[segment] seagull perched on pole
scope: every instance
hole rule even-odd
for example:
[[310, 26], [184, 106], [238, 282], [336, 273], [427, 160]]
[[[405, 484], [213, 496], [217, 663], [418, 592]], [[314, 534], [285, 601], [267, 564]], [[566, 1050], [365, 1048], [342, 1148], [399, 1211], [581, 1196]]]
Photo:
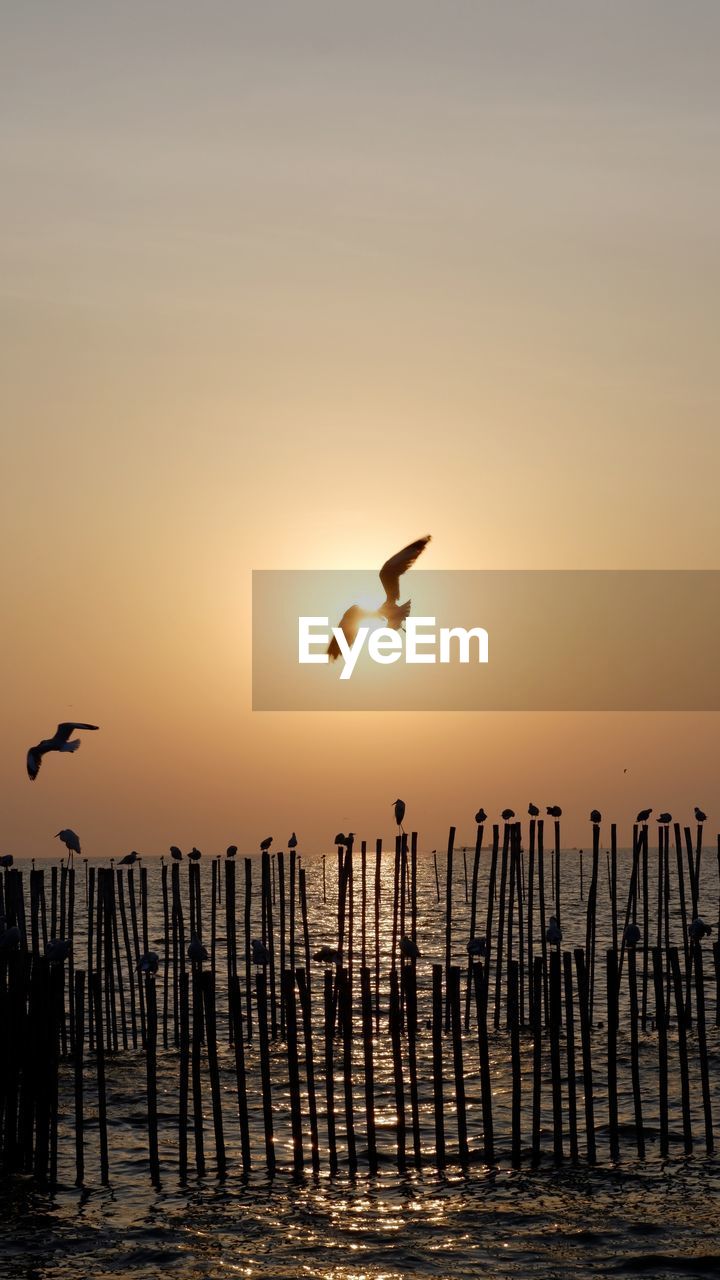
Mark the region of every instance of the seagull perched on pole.
[[293, 831], [287, 843], [288, 849], [293, 850], [297, 848], [298, 840], [295, 832]]
[[188, 957], [192, 961], [200, 964], [204, 961], [208, 961], [208, 954], [207, 949], [202, 943], [197, 934], [194, 931], [191, 936], [191, 940], [187, 950]]
[[133, 851], [119, 860], [119, 866], [133, 866], [139, 859], [139, 855], [137, 851]]
[[695, 817], [697, 822], [701, 824], [707, 821], [707, 815], [696, 805], [694, 811]]
[[558, 923], [556, 916], [552, 915], [549, 919], [548, 926], [546, 933], [546, 941], [552, 946], [558, 946], [562, 942], [563, 936], [562, 931]]
[[7, 854], [0, 857], [0, 867], [7, 869], [13, 865], [14, 861], [14, 856], [11, 854]]
[[646, 823], [652, 813], [652, 808], [650, 808], [639, 811], [636, 819], [637, 823]]
[[316, 962], [331, 965], [337, 965], [339, 961], [339, 953], [337, 949], [329, 945], [325, 944], [319, 948], [318, 952], [315, 952], [313, 957]]
[[260, 842], [260, 848], [261, 852], [268, 852], [273, 842], [273, 837], [268, 837]]
[[175, 861], [181, 861], [183, 856], [182, 851], [176, 846], [171, 846], [170, 849], [171, 858]]
[[515, 816], [515, 811], [509, 808], [505, 808], [501, 813], [501, 817], [505, 822], [512, 820]]
[[[405, 547], [385, 562], [379, 573], [381, 583], [386, 595], [385, 601], [374, 611], [369, 611], [354, 603], [343, 615], [339, 625], [348, 645], [353, 644], [362, 621], [367, 618], [378, 618], [384, 620], [388, 629], [399, 631], [410, 613], [411, 605], [410, 599], [400, 605], [400, 577], [415, 564], [430, 540], [430, 535], [426, 535]], [[341, 651], [337, 640], [334, 635], [326, 651], [332, 660], [338, 659]]]
[[259, 967], [265, 967], [270, 964], [270, 951], [260, 939], [251, 939], [251, 953], [252, 963]]
[[538, 806], [531, 802], [528, 806], [528, 812], [529, 816], [533, 817], [537, 817], [539, 815], [540, 811]]
[[403, 958], [410, 961], [414, 961], [421, 958], [421, 953], [417, 944], [413, 939], [406, 935], [401, 938], [400, 945], [400, 950]]
[[600, 823], [602, 816], [599, 810], [593, 809], [590, 814], [590, 821], [596, 825]]
[[236, 857], [238, 850], [238, 846], [232, 845], [227, 847], [226, 852], [226, 857], [232, 859]]
[[142, 956], [137, 967], [141, 972], [154, 975], [158, 972], [159, 962], [159, 954], [153, 951], [149, 951]]
[[188, 854], [188, 858], [193, 861], [196, 862], [200, 860], [202, 856], [201, 851], [195, 847], [193, 847]]
[[482, 806], [475, 814], [475, 820], [478, 825], [483, 825], [487, 819], [487, 814]]
[[62, 830], [57, 833], [55, 838], [60, 838], [68, 852], [68, 863], [70, 863], [74, 854], [81, 856], [81, 849], [79, 837], [73, 830], [68, 828]]
[[561, 807], [556, 805], [546, 806], [547, 815], [557, 819], [561, 817], [562, 813]]
[[394, 804], [394, 813], [396, 824], [402, 833], [403, 831], [403, 822], [406, 808], [404, 800], [399, 799], [392, 803]]
[[50, 939], [45, 948], [45, 955], [49, 962], [55, 964], [61, 964], [69, 957], [72, 947], [71, 939]]
[[51, 751], [68, 752], [74, 753], [81, 745], [80, 739], [72, 739], [73, 732], [77, 730], [98, 730], [99, 726], [80, 722], [64, 722], [59, 724], [53, 737], [43, 740], [28, 750], [27, 755], [27, 770], [30, 780], [35, 780], [39, 771], [43, 756]]
[[672, 821], [672, 814], [667, 812], [663, 812], [657, 817], [656, 821], [660, 824], [667, 825]]

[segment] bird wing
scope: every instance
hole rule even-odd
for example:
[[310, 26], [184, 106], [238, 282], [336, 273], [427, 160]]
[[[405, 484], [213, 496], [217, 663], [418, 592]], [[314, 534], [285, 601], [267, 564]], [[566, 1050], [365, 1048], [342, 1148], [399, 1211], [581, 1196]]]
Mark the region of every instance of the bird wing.
[[[344, 613], [339, 625], [348, 645], [352, 646], [356, 638], [358, 629], [363, 618], [371, 616], [357, 605], [353, 605]], [[332, 661], [339, 657], [341, 652], [339, 645], [334, 634], [326, 651]]]
[[35, 780], [38, 774], [45, 749], [41, 743], [28, 750], [26, 763], [28, 775], [31, 780]]
[[75, 730], [97, 730], [99, 726], [86, 723], [72, 722], [63, 722], [58, 725], [56, 733], [56, 737], [61, 741], [68, 741]]
[[426, 535], [407, 546], [387, 560], [381, 568], [379, 576], [388, 600], [394, 603], [399, 602], [400, 590], [399, 578], [413, 566], [427, 545], [430, 540], [431, 535]]

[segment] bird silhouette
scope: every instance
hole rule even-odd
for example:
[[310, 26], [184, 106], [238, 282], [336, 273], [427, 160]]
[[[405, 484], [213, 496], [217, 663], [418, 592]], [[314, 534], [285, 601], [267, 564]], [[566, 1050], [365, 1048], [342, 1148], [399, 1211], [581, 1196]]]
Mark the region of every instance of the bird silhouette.
[[515, 817], [515, 811], [509, 808], [507, 808], [502, 811], [501, 816], [504, 821], [509, 821]]
[[660, 824], [669, 824], [672, 820], [672, 814], [664, 812], [657, 817], [656, 821]]
[[354, 832], [349, 832], [348, 834], [338, 833], [335, 838], [334, 843], [337, 845], [342, 845], [348, 848], [352, 845], [354, 838]]
[[641, 939], [641, 931], [637, 924], [631, 922], [625, 927], [623, 935], [623, 940], [626, 947], [636, 947]]
[[53, 737], [43, 740], [28, 750], [27, 755], [27, 770], [30, 780], [35, 780], [38, 774], [43, 756], [52, 751], [67, 752], [75, 752], [81, 746], [80, 739], [72, 739], [73, 732], [77, 730], [98, 730], [99, 726], [80, 722], [64, 722], [59, 724]]
[[142, 973], [155, 974], [158, 972], [159, 962], [159, 954], [153, 951], [149, 951], [142, 956], [137, 967]]
[[260, 842], [260, 848], [261, 852], [267, 852], [270, 848], [273, 842], [273, 837], [268, 837]]
[[554, 915], [549, 918], [548, 926], [546, 932], [546, 941], [552, 945], [558, 945], [562, 942], [563, 934], [556, 917]]
[[119, 860], [119, 864], [117, 865], [124, 866], [122, 865], [130, 866], [134, 865], [139, 859], [139, 855], [136, 851], [132, 851]]
[[298, 842], [295, 832], [293, 831], [288, 841], [287, 845], [288, 849], [296, 849]]
[[170, 849], [171, 858], [175, 861], [179, 861], [183, 859], [182, 851], [176, 846], [171, 846]]
[[0, 867], [9, 868], [13, 865], [14, 861], [14, 856], [11, 854], [7, 854], [0, 857]]
[[16, 924], [7, 928], [5, 916], [0, 916], [0, 953], [6, 953], [17, 950], [21, 942], [21, 936], [19, 927]]
[[475, 820], [478, 825], [483, 825], [487, 819], [487, 815], [484, 808], [480, 808], [475, 815]]
[[238, 846], [232, 845], [227, 847], [226, 852], [226, 857], [232, 859], [236, 857], [238, 850]]
[[[367, 618], [379, 618], [384, 620], [389, 629], [399, 630], [410, 613], [411, 600], [399, 605], [401, 576], [413, 566], [431, 539], [429, 534], [408, 545], [385, 562], [380, 571], [380, 580], [386, 595], [385, 600], [376, 611], [369, 611], [356, 604], [352, 605], [343, 615], [339, 625], [348, 645], [352, 645], [363, 620]], [[334, 635], [328, 647], [327, 653], [333, 661], [340, 656], [340, 648], [337, 640]]]
[[692, 942], [700, 942], [704, 936], [709, 936], [712, 932], [712, 926], [708, 925], [701, 917], [696, 917], [691, 923], [688, 929]]
[[701, 824], [707, 821], [707, 815], [696, 805], [694, 811], [695, 817], [697, 822]]
[[400, 950], [403, 958], [412, 961], [421, 958], [421, 953], [417, 944], [413, 939], [404, 934], [400, 941]]
[[62, 830], [57, 833], [55, 838], [59, 838], [65, 846], [68, 852], [68, 862], [70, 862], [74, 854], [81, 856], [81, 849], [79, 837], [73, 830], [68, 828]]
[[485, 955], [486, 951], [486, 937], [473, 937], [468, 941], [467, 948], [468, 955], [471, 957], [480, 957]]
[[188, 857], [191, 861], [198, 862], [202, 858], [202, 854], [200, 850], [194, 847], [188, 852]]
[[258, 939], [252, 939], [251, 944], [252, 963], [261, 967], [267, 966], [270, 962], [270, 953], [268, 949], [262, 941]]
[[590, 821], [594, 824], [600, 824], [602, 816], [599, 810], [593, 809], [590, 814]]
[[397, 799], [393, 802], [394, 806], [394, 813], [396, 825], [403, 831], [403, 822], [406, 808], [404, 800]]
[[540, 812], [539, 808], [535, 804], [531, 802], [528, 806], [528, 812], [529, 816], [533, 817], [537, 817]]
[[188, 956], [192, 962], [202, 963], [208, 959], [208, 954], [207, 949], [202, 943], [197, 934], [193, 932], [187, 951]]
[[650, 808], [639, 811], [637, 815], [636, 822], [641, 823], [647, 822], [649, 818], [652, 813], [652, 808]]
[[45, 955], [50, 963], [62, 963], [67, 959], [71, 952], [72, 944], [69, 939], [50, 939], [45, 948]]
[[338, 963], [339, 957], [339, 953], [337, 949], [329, 945], [323, 945], [315, 952], [313, 957], [316, 962], [323, 963], [329, 965], [334, 965]]
[[555, 805], [551, 805], [546, 807], [546, 811], [548, 816], [555, 818], [560, 818], [562, 815], [562, 810], [560, 806]]

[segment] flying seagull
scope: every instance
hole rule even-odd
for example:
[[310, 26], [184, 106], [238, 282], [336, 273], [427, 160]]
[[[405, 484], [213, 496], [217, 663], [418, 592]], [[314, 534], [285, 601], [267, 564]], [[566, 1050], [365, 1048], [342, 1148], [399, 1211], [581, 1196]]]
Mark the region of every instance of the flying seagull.
[[73, 732], [77, 730], [97, 730], [99, 726], [86, 723], [74, 722], [65, 722], [59, 724], [53, 737], [43, 740], [28, 750], [27, 757], [27, 770], [30, 780], [35, 780], [39, 771], [43, 755], [51, 751], [74, 752], [81, 746], [79, 739], [72, 739]]
[[[353, 644], [362, 621], [366, 618], [379, 618], [384, 620], [389, 629], [399, 630], [410, 613], [411, 603], [410, 599], [400, 605], [400, 577], [413, 566], [430, 540], [430, 535], [426, 535], [405, 547], [385, 562], [380, 571], [380, 580], [387, 597], [377, 610], [369, 611], [356, 604], [352, 605], [343, 615], [339, 625], [349, 646]], [[334, 635], [326, 652], [333, 661], [340, 656], [340, 647]]]

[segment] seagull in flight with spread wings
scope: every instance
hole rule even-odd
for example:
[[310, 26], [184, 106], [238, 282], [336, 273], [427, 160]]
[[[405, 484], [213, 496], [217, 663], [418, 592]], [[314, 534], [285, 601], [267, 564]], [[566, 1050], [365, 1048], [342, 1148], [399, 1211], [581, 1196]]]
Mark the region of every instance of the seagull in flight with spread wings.
[[[385, 562], [379, 573], [380, 580], [386, 595], [385, 600], [376, 611], [367, 611], [355, 603], [343, 615], [339, 625], [349, 646], [353, 644], [362, 620], [366, 618], [379, 618], [385, 620], [387, 628], [398, 631], [410, 613], [411, 603], [410, 599], [400, 605], [400, 579], [415, 563], [429, 542], [432, 536], [426, 535], [405, 547]], [[327, 650], [329, 657], [334, 660], [340, 656], [340, 648], [334, 635]]]
[[65, 722], [59, 724], [53, 737], [42, 741], [28, 750], [27, 757], [27, 770], [30, 780], [35, 780], [39, 771], [43, 756], [50, 751], [74, 752], [81, 746], [80, 739], [72, 739], [73, 732], [77, 730], [98, 730], [98, 726], [86, 723], [74, 722]]

